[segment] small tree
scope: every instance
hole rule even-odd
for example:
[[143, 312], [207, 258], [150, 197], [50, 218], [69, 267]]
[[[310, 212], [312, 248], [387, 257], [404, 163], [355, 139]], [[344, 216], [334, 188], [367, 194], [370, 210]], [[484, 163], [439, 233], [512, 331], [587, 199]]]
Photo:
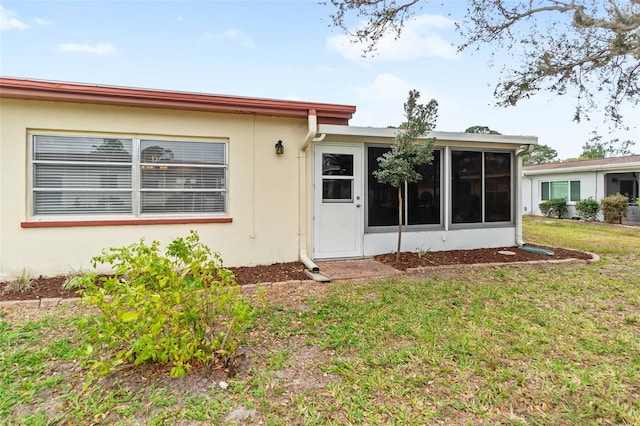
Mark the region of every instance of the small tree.
[[397, 189], [398, 197], [398, 242], [396, 256], [396, 261], [400, 258], [403, 216], [402, 214], [403, 208], [402, 186], [407, 182], [416, 182], [421, 179], [420, 173], [416, 170], [418, 166], [431, 163], [433, 156], [433, 149], [435, 142], [435, 138], [426, 139], [423, 143], [417, 143], [416, 139], [433, 130], [437, 116], [438, 102], [433, 99], [426, 105], [418, 104], [420, 93], [416, 90], [411, 90], [407, 101], [404, 105], [406, 122], [401, 125], [396, 135], [391, 151], [387, 152], [377, 159], [380, 168], [374, 171], [373, 175], [380, 183], [388, 184]]
[[604, 217], [606, 221], [611, 223], [615, 222], [622, 223], [622, 219], [626, 217], [629, 198], [619, 193], [608, 196], [602, 199], [601, 203], [601, 207]]

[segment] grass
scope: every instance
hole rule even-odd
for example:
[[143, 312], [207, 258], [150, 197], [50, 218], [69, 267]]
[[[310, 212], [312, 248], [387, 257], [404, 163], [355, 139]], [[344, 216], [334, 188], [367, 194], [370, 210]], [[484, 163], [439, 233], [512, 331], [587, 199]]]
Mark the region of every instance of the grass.
[[[31, 318], [8, 313], [0, 324], [0, 417], [14, 424], [88, 423], [127, 424], [224, 423], [227, 414], [238, 409], [257, 410], [256, 420], [268, 424], [480, 424], [640, 424], [640, 243], [640, 229], [543, 218], [526, 218], [524, 228], [526, 241], [601, 253], [602, 261], [594, 264], [487, 268], [419, 279], [337, 283], [297, 296], [279, 297], [264, 305], [261, 318], [245, 345], [251, 362], [248, 370], [229, 380], [229, 388], [222, 392], [210, 376], [193, 374], [184, 379], [166, 379], [125, 369], [82, 390], [83, 370], [77, 366], [84, 341], [74, 326], [81, 308], [61, 308], [45, 311], [47, 316]], [[239, 419], [235, 423], [251, 423], [251, 419]]]

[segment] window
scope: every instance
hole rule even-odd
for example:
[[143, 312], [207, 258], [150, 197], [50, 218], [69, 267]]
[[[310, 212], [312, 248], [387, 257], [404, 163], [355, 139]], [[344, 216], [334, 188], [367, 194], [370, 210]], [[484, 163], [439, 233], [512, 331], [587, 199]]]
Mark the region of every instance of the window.
[[452, 223], [474, 223], [507, 222], [512, 220], [512, 190], [511, 153], [471, 151], [452, 151]]
[[226, 142], [173, 141], [129, 138], [105, 138], [65, 136], [34, 135], [32, 139], [32, 214], [44, 216], [120, 215], [125, 216], [192, 214], [216, 214], [226, 212]]
[[541, 182], [541, 200], [546, 201], [552, 199], [563, 199], [574, 202], [575, 201], [580, 201], [581, 198], [580, 181], [548, 181], [546, 182]]
[[[441, 197], [440, 183], [441, 163], [441, 150], [433, 150], [433, 163], [421, 166], [418, 170], [423, 177], [421, 181], [414, 183], [407, 183], [401, 188], [404, 202], [403, 211], [403, 224], [410, 226], [437, 224], [441, 223], [440, 217], [441, 213], [440, 201]], [[398, 226], [398, 203], [397, 188], [393, 188], [390, 184], [380, 184], [371, 172], [378, 169], [377, 159], [390, 149], [389, 147], [369, 146], [367, 150], [368, 173], [367, 186], [368, 190], [367, 207], [367, 225], [371, 227]]]
[[324, 153], [322, 157], [322, 202], [353, 202], [354, 163], [354, 156], [350, 154], [330, 154]]

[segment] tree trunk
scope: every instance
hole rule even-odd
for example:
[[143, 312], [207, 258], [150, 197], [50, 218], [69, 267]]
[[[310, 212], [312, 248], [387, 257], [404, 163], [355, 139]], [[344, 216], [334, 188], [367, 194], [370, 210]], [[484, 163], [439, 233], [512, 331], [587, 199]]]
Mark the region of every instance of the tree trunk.
[[398, 186], [398, 217], [399, 221], [398, 228], [398, 240], [396, 256], [396, 262], [399, 262], [400, 260], [401, 243], [403, 215], [403, 208], [402, 195], [401, 186]]

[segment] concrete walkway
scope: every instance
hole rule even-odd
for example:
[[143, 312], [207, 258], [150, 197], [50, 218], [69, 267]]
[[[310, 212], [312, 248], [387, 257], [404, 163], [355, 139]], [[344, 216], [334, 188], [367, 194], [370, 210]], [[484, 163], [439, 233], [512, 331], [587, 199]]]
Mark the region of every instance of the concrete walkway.
[[349, 259], [347, 260], [338, 260], [316, 261], [321, 273], [327, 276], [333, 281], [356, 279], [383, 278], [388, 278], [402, 275], [402, 273], [385, 264], [372, 259]]

